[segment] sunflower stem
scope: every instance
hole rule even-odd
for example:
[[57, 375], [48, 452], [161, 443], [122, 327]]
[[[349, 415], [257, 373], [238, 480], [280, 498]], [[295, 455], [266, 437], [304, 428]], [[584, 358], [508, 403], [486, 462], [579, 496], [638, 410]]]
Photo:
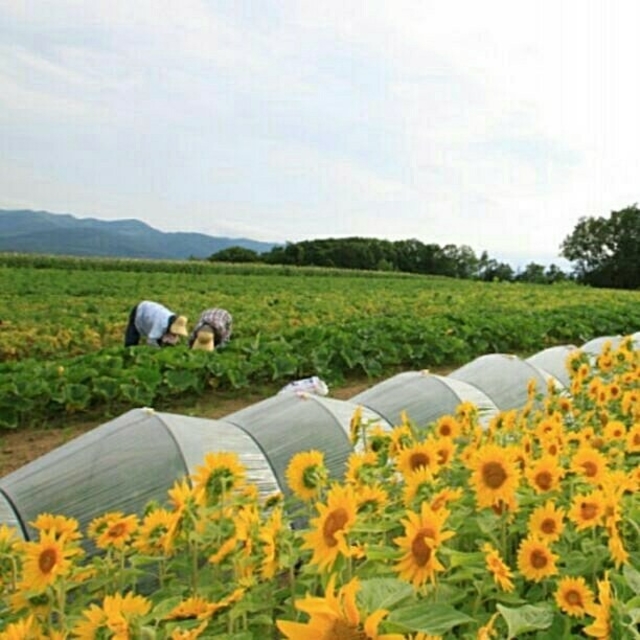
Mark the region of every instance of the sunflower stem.
[[197, 595], [198, 587], [198, 545], [197, 541], [193, 540], [191, 544], [192, 556], [192, 563], [191, 580], [192, 594], [194, 597]]

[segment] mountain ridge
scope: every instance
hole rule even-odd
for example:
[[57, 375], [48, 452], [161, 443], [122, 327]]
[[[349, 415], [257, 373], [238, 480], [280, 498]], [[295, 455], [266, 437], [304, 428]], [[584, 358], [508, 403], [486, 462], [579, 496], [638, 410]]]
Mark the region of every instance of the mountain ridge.
[[206, 258], [219, 251], [234, 246], [242, 247], [260, 253], [269, 252], [276, 244], [241, 238], [219, 237], [193, 232], [163, 232], [135, 218], [107, 221], [90, 218], [80, 218], [68, 213], [52, 213], [47, 211], [26, 209], [0, 209], [0, 252], [11, 252], [104, 257], [166, 259]]

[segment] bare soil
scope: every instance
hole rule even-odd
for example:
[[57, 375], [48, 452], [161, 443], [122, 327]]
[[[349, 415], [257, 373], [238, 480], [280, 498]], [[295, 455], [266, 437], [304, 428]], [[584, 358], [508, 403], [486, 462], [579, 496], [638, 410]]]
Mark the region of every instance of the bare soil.
[[[107, 417], [88, 419], [75, 418], [62, 426], [43, 428], [32, 428], [0, 432], [0, 477], [4, 476], [78, 436], [106, 422], [116, 416]], [[231, 394], [219, 394], [201, 399], [197, 403], [181, 407], [172, 407], [169, 411], [173, 413], [186, 413], [214, 419], [223, 417], [272, 395], [275, 391], [271, 390], [260, 393], [245, 392], [242, 396]], [[329, 396], [338, 399], [348, 399], [375, 383], [365, 379], [350, 381], [341, 387], [330, 390]]]

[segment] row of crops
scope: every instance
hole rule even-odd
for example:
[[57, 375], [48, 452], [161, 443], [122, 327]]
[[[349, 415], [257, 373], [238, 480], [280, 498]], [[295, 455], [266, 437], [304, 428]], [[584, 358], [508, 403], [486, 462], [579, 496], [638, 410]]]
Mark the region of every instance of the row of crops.
[[[317, 374], [334, 386], [349, 377], [365, 375], [375, 380], [397, 370], [459, 365], [487, 352], [530, 353], [555, 344], [582, 343], [595, 336], [634, 333], [640, 326], [640, 292], [593, 290], [571, 284], [546, 286], [475, 282], [394, 274], [353, 274], [328, 270], [237, 267], [204, 263], [168, 263], [163, 271], [154, 261], [123, 261], [5, 256], [0, 261], [0, 429], [57, 423], [60, 419], [91, 414], [107, 416], [136, 406], [151, 405], [160, 408], [215, 392], [281, 385], [291, 380]], [[202, 310], [215, 305], [228, 309], [235, 319], [233, 340], [225, 350], [211, 353], [189, 352], [184, 345], [162, 351], [143, 347], [125, 349], [121, 344], [130, 308], [142, 299], [155, 299], [195, 321]], [[193, 271], [179, 271], [181, 264], [193, 265]]]

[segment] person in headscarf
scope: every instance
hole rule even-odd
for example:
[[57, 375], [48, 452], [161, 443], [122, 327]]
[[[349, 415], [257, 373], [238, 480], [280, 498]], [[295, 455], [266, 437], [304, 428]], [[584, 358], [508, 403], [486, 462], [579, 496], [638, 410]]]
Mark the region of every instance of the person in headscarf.
[[[226, 310], [222, 308], [211, 308], [202, 312], [199, 319], [190, 335], [188, 344], [190, 348], [199, 348], [209, 350], [218, 349], [227, 345], [230, 340], [233, 329], [233, 319], [231, 314]], [[213, 333], [213, 341], [211, 341], [211, 333]]]

